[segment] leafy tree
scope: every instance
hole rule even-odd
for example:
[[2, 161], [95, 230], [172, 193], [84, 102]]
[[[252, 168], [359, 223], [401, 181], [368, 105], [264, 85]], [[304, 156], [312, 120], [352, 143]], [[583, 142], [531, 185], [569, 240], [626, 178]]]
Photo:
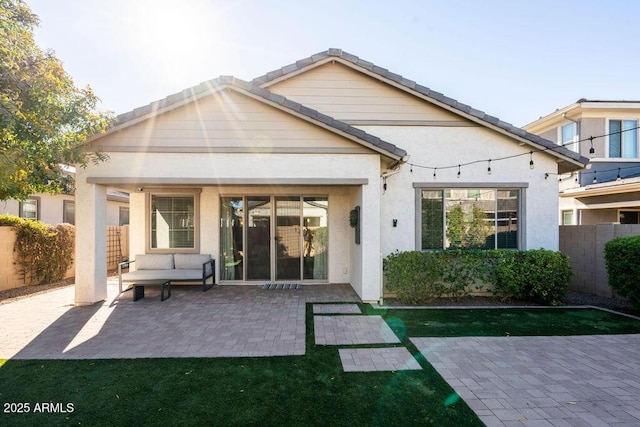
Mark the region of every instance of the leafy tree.
[[39, 21], [22, 0], [0, 0], [0, 201], [12, 198], [25, 199], [29, 194], [41, 192], [57, 193], [70, 190], [72, 182], [63, 165], [86, 165], [89, 161], [98, 162], [106, 158], [102, 153], [89, 154], [84, 149], [86, 139], [90, 136], [105, 130], [111, 119], [109, 114], [96, 110], [98, 99], [89, 87], [81, 89], [75, 87], [72, 79], [65, 71], [60, 60], [55, 57], [54, 52], [41, 50], [34, 41], [33, 32]]

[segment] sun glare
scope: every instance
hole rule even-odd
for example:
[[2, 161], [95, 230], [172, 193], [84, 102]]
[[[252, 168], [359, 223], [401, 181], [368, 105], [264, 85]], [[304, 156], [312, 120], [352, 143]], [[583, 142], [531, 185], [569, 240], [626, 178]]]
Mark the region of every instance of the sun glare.
[[201, 61], [203, 55], [212, 55], [220, 43], [220, 32], [219, 17], [214, 9], [214, 3], [200, 0], [137, 0], [129, 3], [129, 9], [127, 13], [127, 33], [126, 42], [131, 50], [142, 61], [151, 62], [165, 76], [179, 77], [189, 72], [189, 68]]

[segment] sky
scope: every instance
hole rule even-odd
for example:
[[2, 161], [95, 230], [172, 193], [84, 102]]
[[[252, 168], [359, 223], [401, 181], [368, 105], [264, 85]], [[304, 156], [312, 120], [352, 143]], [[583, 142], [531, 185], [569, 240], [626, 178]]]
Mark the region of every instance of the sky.
[[633, 0], [419, 0], [331, 0], [24, 0], [39, 17], [41, 25], [34, 31], [40, 48], [53, 50], [78, 87], [91, 86], [102, 102], [100, 108], [120, 114], [222, 75], [229, 75], [248, 80], [330, 48], [338, 48], [517, 126], [522, 126], [582, 98], [605, 100], [640, 100], [640, 34], [637, 30], [640, 2]]

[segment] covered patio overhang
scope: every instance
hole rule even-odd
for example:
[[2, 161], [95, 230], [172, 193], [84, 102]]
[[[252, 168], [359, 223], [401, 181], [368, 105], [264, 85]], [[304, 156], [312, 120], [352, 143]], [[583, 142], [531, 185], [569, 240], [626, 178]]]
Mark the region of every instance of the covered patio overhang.
[[[130, 254], [144, 253], [144, 244], [139, 227], [146, 228], [148, 219], [144, 208], [147, 195], [151, 192], [190, 188], [200, 192], [204, 195], [200, 204], [200, 235], [208, 237], [201, 239], [200, 252], [212, 254], [218, 265], [220, 261], [219, 232], [219, 198], [225, 194], [259, 194], [276, 191], [283, 195], [289, 192], [318, 192], [319, 187], [328, 194], [340, 194], [331, 206], [336, 206], [331, 217], [330, 233], [349, 236], [348, 245], [338, 239], [332, 248], [334, 257], [347, 265], [334, 263], [333, 270], [343, 275], [344, 279], [327, 280], [331, 283], [349, 283], [363, 301], [379, 301], [382, 285], [380, 251], [380, 183], [378, 177], [298, 178], [185, 177], [112, 177], [91, 175], [84, 171], [79, 174], [77, 185], [77, 223], [75, 304], [86, 305], [104, 300], [107, 296], [106, 241], [106, 188], [116, 188], [131, 193], [131, 225]], [[368, 230], [377, 230], [373, 233], [363, 233], [361, 244], [355, 244], [348, 222], [348, 210], [360, 205], [362, 214], [361, 227]]]

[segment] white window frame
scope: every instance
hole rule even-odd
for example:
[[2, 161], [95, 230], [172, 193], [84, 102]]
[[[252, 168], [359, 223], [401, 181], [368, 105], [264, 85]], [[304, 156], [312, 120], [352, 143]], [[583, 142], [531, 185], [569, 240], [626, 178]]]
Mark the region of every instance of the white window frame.
[[[31, 220], [40, 220], [41, 216], [41, 207], [40, 203], [41, 201], [40, 197], [30, 197], [23, 201], [19, 202], [19, 217], [24, 219]], [[25, 218], [24, 213], [24, 203], [29, 204], [35, 204], [35, 208], [36, 218]]]
[[[578, 123], [570, 121], [562, 124], [558, 127], [558, 137], [559, 145], [565, 146], [568, 149], [574, 152], [579, 152], [578, 133]], [[563, 129], [568, 125], [573, 125], [573, 137], [568, 141], [563, 141]]]
[[[145, 210], [146, 232], [146, 253], [200, 253], [200, 189], [176, 189], [174, 190], [166, 190], [151, 191], [147, 193]], [[170, 197], [193, 197], [194, 201], [194, 215], [193, 219], [194, 223], [194, 246], [191, 248], [155, 248], [151, 246], [152, 242], [152, 216], [151, 208], [153, 196]]]
[[[611, 134], [610, 125], [610, 121], [618, 121], [622, 122], [627, 121], [634, 121], [636, 124], [636, 128], [638, 125], [638, 118], [611, 118], [606, 120], [606, 133], [608, 136], [606, 137], [605, 156], [608, 159], [614, 159], [617, 161], [637, 161], [640, 157], [640, 129], [636, 129], [636, 157], [624, 157], [624, 153], [622, 151], [625, 146], [621, 143], [621, 157], [610, 157], [610, 132]], [[622, 139], [622, 137], [623, 133], [620, 135]]]
[[[562, 209], [561, 212], [561, 225], [576, 225], [576, 213], [575, 209]], [[565, 221], [564, 214], [566, 213], [571, 213], [571, 224], [566, 224]]]

